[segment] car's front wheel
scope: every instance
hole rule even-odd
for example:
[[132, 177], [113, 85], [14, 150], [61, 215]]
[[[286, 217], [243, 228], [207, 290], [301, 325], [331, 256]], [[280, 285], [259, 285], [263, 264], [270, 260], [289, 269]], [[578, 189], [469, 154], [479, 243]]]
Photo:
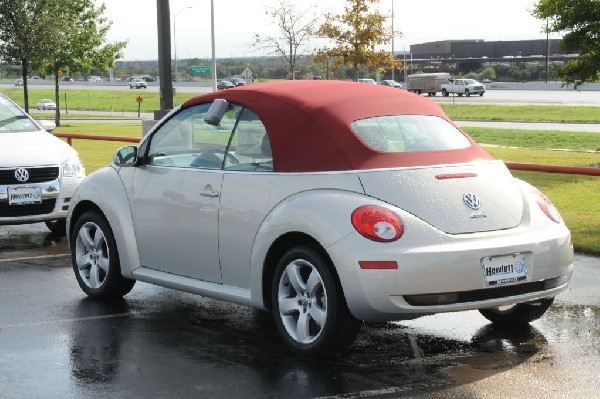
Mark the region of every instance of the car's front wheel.
[[495, 324], [507, 327], [511, 326], [524, 325], [536, 320], [543, 316], [544, 314], [553, 303], [554, 298], [548, 298], [540, 300], [512, 305], [513, 306], [485, 309], [479, 309], [480, 313], [488, 320]]
[[340, 286], [327, 260], [317, 249], [307, 246], [299, 246], [290, 250], [281, 258], [276, 269], [272, 287], [272, 310], [277, 328], [287, 345], [300, 352], [315, 356], [326, 356], [345, 351], [354, 341], [360, 329], [362, 323], [353, 317], [349, 311]]
[[102, 215], [93, 210], [82, 215], [76, 222], [72, 231], [70, 245], [73, 268], [78, 282], [82, 290], [91, 297], [98, 299], [113, 299], [122, 297], [134, 288], [135, 280], [124, 278], [121, 273], [119, 257], [114, 237], [111, 228]]

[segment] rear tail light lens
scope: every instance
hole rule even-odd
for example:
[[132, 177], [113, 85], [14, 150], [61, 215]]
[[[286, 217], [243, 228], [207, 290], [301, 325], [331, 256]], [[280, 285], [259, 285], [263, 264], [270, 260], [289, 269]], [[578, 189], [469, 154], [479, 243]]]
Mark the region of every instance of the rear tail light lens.
[[398, 240], [402, 235], [404, 231], [404, 227], [399, 217], [392, 212], [384, 208], [373, 206], [363, 206], [354, 211], [351, 218], [352, 224], [358, 233], [371, 240], [379, 242], [392, 242]]
[[547, 217], [556, 223], [561, 223], [561, 217], [558, 211], [548, 198], [539, 191], [535, 190], [534, 193], [536, 196], [536, 201], [538, 205]]

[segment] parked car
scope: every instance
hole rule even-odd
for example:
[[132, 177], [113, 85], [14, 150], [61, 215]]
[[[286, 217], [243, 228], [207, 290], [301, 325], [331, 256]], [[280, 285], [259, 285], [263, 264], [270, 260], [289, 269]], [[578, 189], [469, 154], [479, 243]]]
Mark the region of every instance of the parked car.
[[74, 82], [74, 79], [70, 78], [72, 77], [66, 76], [62, 76], [60, 80], [60, 81], [67, 82]]
[[89, 76], [88, 78], [87, 76], [87, 81], [91, 83], [95, 83], [103, 81], [103, 79], [99, 76]]
[[0, 225], [5, 225], [44, 222], [52, 232], [64, 234], [67, 211], [73, 192], [85, 175], [85, 171], [76, 151], [63, 141], [47, 132], [55, 129], [55, 124], [48, 121], [36, 122], [6, 96], [0, 94]]
[[358, 82], [361, 83], [371, 84], [375, 85], [376, 83], [374, 79], [358, 79]]
[[223, 90], [236, 87], [233, 83], [227, 80], [222, 80], [217, 83], [217, 90]]
[[569, 231], [552, 203], [532, 186], [512, 176], [503, 162], [495, 159], [455, 126], [436, 103], [406, 91], [350, 82], [301, 80], [252, 85], [198, 96], [173, 109], [138, 145], [118, 149], [111, 165], [88, 176], [76, 192], [69, 209], [68, 228], [73, 267], [78, 284], [87, 295], [100, 300], [118, 298], [130, 292], [137, 280], [271, 311], [281, 337], [291, 348], [312, 355], [328, 355], [346, 349], [354, 340], [363, 321], [402, 320], [436, 313], [477, 309], [492, 322], [510, 328], [533, 321], [544, 314], [555, 296], [567, 288], [573, 269], [573, 251]]
[[129, 84], [130, 89], [134, 89], [132, 88], [138, 89], [142, 89], [140, 88], [146, 89], [147, 87], [147, 83], [144, 79], [140, 78], [135, 78], [131, 80]]
[[21, 79], [17, 79], [15, 82], [15, 86], [23, 86], [23, 80]]
[[394, 80], [383, 80], [378, 83], [379, 85], [388, 86], [390, 87], [402, 89], [402, 85]]
[[39, 76], [35, 75], [30, 77], [29, 76], [28, 80], [37, 81], [42, 80]]
[[230, 81], [232, 83], [237, 87], [240, 86], [245, 86], [246, 84], [246, 83], [243, 79], [239, 78], [231, 78]]
[[43, 100], [39, 100], [37, 104], [37, 109], [40, 110], [55, 110], [56, 108], [56, 103], [53, 101], [49, 99], [41, 99]]

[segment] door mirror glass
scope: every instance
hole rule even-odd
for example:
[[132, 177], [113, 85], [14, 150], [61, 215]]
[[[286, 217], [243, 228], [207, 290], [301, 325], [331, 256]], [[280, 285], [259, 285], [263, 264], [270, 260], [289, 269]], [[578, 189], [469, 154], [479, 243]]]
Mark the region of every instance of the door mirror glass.
[[126, 146], [116, 151], [113, 157], [113, 163], [118, 166], [132, 166], [136, 164], [137, 158], [137, 147], [133, 146]]

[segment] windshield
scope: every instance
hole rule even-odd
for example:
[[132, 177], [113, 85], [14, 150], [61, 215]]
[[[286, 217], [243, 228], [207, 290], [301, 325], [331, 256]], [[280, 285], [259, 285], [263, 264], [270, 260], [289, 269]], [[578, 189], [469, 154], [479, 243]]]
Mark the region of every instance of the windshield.
[[0, 96], [0, 133], [27, 132], [34, 132], [40, 130], [38, 126], [33, 122], [33, 120], [11, 101], [4, 96]]
[[450, 123], [443, 119], [435, 116], [421, 115], [395, 115], [370, 118], [356, 121], [352, 123], [352, 128], [369, 147], [380, 152], [410, 152], [433, 151], [460, 149], [469, 147], [471, 144], [465, 135]]

